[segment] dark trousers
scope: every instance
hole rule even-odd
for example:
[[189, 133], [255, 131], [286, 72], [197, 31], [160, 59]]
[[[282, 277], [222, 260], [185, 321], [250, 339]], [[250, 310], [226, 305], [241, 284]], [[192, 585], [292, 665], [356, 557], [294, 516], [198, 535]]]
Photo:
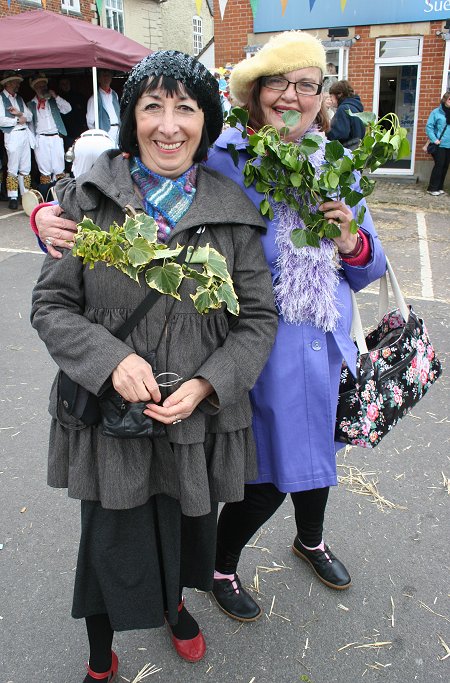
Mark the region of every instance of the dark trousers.
[[[221, 511], [218, 522], [217, 537], [216, 570], [225, 574], [231, 574], [236, 572], [241, 552], [250, 539], [263, 524], [271, 517], [284, 501], [287, 494], [279, 491], [273, 484], [247, 484], [243, 501], [225, 504]], [[323, 488], [291, 493], [291, 498], [294, 505], [297, 533], [302, 543], [309, 547], [315, 547], [320, 544], [322, 537], [324, 516], [330, 487]]]
[[450, 162], [450, 148], [442, 148], [438, 146], [434, 155], [433, 154], [434, 163], [429, 182], [428, 191], [435, 191], [442, 190], [445, 179]]

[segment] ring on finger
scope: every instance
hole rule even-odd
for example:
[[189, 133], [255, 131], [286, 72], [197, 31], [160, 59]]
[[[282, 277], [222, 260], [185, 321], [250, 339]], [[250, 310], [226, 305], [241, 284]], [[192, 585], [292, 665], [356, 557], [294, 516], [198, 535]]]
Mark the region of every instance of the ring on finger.
[[53, 246], [53, 242], [52, 238], [49, 237], [45, 239], [45, 244], [47, 244], [49, 246]]

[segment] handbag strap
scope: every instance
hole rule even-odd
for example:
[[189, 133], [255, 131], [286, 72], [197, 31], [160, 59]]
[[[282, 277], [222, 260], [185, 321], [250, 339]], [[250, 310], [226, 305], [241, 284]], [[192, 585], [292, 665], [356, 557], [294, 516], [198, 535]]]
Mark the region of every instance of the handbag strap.
[[[145, 298], [140, 303], [133, 312], [114, 334], [119, 340], [124, 341], [138, 323], [150, 310], [156, 302], [161, 293], [157, 290], [152, 288]], [[185, 258], [192, 236], [191, 236], [174, 261], [181, 266], [185, 259]], [[188, 262], [191, 260], [199, 239], [200, 235], [205, 229], [200, 227], [197, 231], [197, 238]], [[162, 337], [162, 333], [157, 345], [158, 347]], [[174, 301], [170, 309], [173, 307]]]
[[[368, 353], [367, 345], [362, 324], [359, 308], [355, 294], [351, 289], [352, 311], [352, 320], [351, 333], [354, 337], [360, 354]], [[405, 322], [409, 319], [409, 310], [389, 259], [386, 256], [386, 264], [392, 292], [393, 292], [396, 304]], [[379, 323], [389, 307], [389, 302], [387, 277], [386, 272], [380, 279], [379, 283], [378, 318]]]
[[442, 132], [439, 138], [437, 138], [437, 140], [441, 140], [445, 132], [447, 127], [448, 127], [448, 124], [447, 121]]

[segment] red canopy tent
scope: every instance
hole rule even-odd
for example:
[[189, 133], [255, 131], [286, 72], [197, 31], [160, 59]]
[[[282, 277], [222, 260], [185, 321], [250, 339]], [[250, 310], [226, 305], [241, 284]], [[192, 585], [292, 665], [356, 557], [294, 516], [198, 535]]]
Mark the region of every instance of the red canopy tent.
[[151, 50], [113, 30], [100, 27], [82, 20], [75, 19], [46, 10], [33, 10], [0, 19], [0, 69], [32, 69], [30, 70], [87, 67], [107, 68], [113, 70], [128, 71], [145, 56], [151, 52]]

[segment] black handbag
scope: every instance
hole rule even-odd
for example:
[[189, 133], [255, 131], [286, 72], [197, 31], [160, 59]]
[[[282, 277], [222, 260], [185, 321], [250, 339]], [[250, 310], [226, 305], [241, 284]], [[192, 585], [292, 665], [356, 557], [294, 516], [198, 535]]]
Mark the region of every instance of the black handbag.
[[335, 440], [352, 445], [372, 448], [379, 444], [381, 440], [397, 423], [426, 393], [441, 374], [441, 366], [430, 341], [424, 321], [416, 315], [411, 306], [407, 306], [388, 259], [387, 266], [391, 287], [394, 292], [397, 308], [383, 315], [380, 311], [387, 311], [387, 275], [380, 279], [379, 323], [365, 338], [355, 297], [352, 291], [353, 313], [353, 324], [358, 350], [356, 378], [352, 375], [344, 361], [341, 371], [335, 435]]
[[[440, 146], [432, 142], [429, 142], [427, 146], [427, 153], [428, 153], [433, 156], [436, 152], [439, 147]], [[439, 138], [436, 138], [440, 141], [442, 138], [448, 125], [447, 123], [446, 123], [442, 132]]]
[[[119, 438], [136, 438], [166, 436], [165, 424], [155, 421], [143, 414], [148, 401], [144, 402], [132, 403], [125, 401], [112, 385], [105, 390], [100, 396], [96, 396], [77, 383], [60, 369], [58, 380], [58, 393], [66, 412], [81, 421], [87, 426], [95, 426], [102, 422], [102, 430], [104, 435]], [[152, 307], [156, 302], [160, 294], [156, 289], [152, 289], [123, 324], [115, 333], [116, 338], [124, 341], [140, 320]], [[190, 238], [176, 259], [176, 263], [182, 264], [184, 260], [189, 244]], [[143, 357], [152, 365], [154, 374], [156, 350]], [[198, 230], [196, 242], [191, 252], [191, 259], [197, 245], [200, 235]], [[157, 349], [164, 333], [164, 326], [157, 345]]]

